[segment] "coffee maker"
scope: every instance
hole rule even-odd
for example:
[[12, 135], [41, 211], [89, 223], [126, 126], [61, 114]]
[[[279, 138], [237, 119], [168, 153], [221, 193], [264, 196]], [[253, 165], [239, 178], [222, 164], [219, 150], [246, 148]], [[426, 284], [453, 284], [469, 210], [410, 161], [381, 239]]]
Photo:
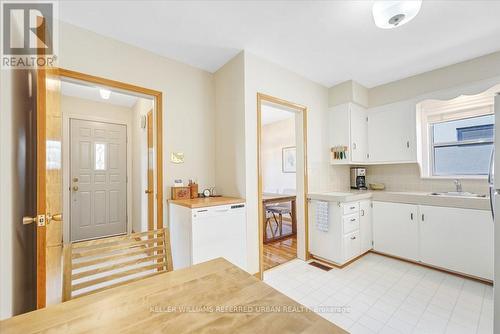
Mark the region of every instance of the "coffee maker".
[[366, 168], [362, 167], [352, 167], [350, 170], [350, 183], [351, 189], [363, 190], [367, 190], [366, 183]]

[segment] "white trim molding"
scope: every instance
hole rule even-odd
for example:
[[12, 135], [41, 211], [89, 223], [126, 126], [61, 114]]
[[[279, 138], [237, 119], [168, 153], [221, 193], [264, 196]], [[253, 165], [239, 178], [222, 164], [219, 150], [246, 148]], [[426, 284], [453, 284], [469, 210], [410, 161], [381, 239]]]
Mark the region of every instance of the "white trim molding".
[[473, 95], [464, 95], [468, 92], [464, 88], [464, 93], [450, 99], [436, 99], [438, 98], [424, 100], [416, 104], [417, 120], [417, 159], [420, 167], [421, 177], [428, 179], [486, 179], [487, 175], [433, 175], [432, 156], [432, 132], [432, 124], [480, 116], [489, 115], [494, 113], [494, 95], [500, 91], [500, 83], [486, 88], [483, 92]]

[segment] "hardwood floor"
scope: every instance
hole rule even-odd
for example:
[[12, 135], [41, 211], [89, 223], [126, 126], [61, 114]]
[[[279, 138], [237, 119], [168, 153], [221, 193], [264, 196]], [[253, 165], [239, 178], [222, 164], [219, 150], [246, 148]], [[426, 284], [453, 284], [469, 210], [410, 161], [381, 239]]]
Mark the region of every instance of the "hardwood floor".
[[264, 271], [289, 261], [297, 257], [297, 241], [296, 236], [292, 236], [289, 238], [264, 244], [263, 253], [263, 263]]

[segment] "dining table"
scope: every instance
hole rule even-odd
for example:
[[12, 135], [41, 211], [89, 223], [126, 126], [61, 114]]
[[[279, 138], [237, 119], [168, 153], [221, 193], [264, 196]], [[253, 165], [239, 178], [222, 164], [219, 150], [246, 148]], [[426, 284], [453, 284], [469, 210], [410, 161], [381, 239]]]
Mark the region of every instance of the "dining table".
[[222, 258], [218, 258], [183, 269], [158, 274], [154, 276], [30, 312], [0, 321], [0, 333], [109, 333], [245, 333], [348, 333], [344, 330], [286, 296], [260, 280]]
[[263, 217], [266, 217], [267, 209], [268, 205], [284, 203], [290, 203], [291, 215], [291, 220], [292, 230], [290, 234], [285, 235], [281, 235], [277, 237], [273, 238], [268, 238], [266, 231], [266, 221], [264, 218], [263, 225], [263, 238], [264, 242], [275, 241], [286, 238], [292, 235], [296, 235], [297, 231], [296, 195], [284, 194], [279, 194], [265, 193], [262, 195]]

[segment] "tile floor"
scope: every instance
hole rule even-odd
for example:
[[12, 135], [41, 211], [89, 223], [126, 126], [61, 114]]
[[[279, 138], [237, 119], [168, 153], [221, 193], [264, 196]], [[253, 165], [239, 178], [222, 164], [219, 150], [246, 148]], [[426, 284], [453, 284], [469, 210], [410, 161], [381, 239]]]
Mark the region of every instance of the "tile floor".
[[451, 333], [455, 334], [470, 333], [493, 334], [493, 290], [492, 286], [375, 254], [370, 253], [343, 269], [333, 269], [327, 272], [309, 265], [303, 261], [296, 259], [265, 272], [263, 281], [302, 304], [312, 309], [325, 318], [352, 333]]

